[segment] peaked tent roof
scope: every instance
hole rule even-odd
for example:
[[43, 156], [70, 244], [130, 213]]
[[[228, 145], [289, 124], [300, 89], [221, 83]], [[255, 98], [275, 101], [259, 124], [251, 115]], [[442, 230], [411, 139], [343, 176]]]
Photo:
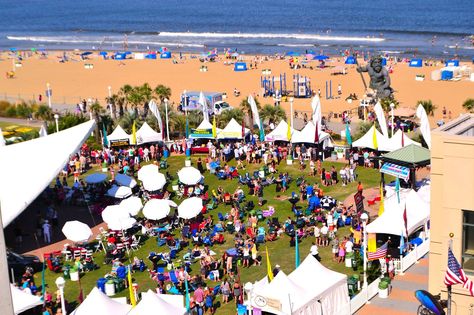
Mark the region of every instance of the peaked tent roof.
[[108, 140], [120, 140], [125, 139], [130, 140], [130, 135], [125, 132], [123, 128], [119, 125], [117, 125], [117, 126], [113, 132], [109, 135], [107, 137]]
[[182, 306], [177, 306], [172, 304], [168, 302], [159, 295], [156, 294], [150, 290], [146, 292], [142, 293], [142, 298], [140, 302], [127, 314], [130, 315], [139, 315], [170, 314], [174, 314], [178, 315], [186, 313], [186, 309]]
[[376, 136], [377, 140], [378, 150], [383, 151], [390, 151], [391, 147], [389, 143], [389, 139], [386, 137], [376, 129], [374, 124], [362, 137], [352, 143], [353, 148], [354, 147], [375, 149], [373, 141], [373, 133], [375, 128], [376, 132]]
[[10, 283], [10, 287], [13, 304], [14, 312], [15, 314], [19, 314], [36, 306], [43, 304], [41, 297], [24, 292], [18, 288], [11, 284]]
[[[294, 131], [292, 137], [291, 142], [294, 143], [314, 143], [315, 133], [316, 126], [311, 121], [306, 124], [306, 126], [300, 131]], [[319, 134], [319, 141], [320, 143], [324, 141], [329, 138], [329, 134], [323, 131]]]
[[[288, 124], [285, 120], [281, 120], [280, 122], [275, 129], [265, 136], [265, 141], [289, 141], [287, 137], [288, 129]], [[295, 131], [292, 127], [290, 131], [291, 133], [291, 137]]]
[[111, 299], [101, 291], [97, 288], [95, 286], [86, 298], [76, 309], [71, 315], [88, 315], [92, 314], [111, 315], [123, 315], [128, 314], [132, 307], [131, 305], [121, 303]]
[[[419, 146], [421, 146], [421, 144], [417, 142], [414, 141], [406, 135], [403, 131], [399, 129], [392, 137], [388, 139], [387, 146], [389, 152], [391, 152], [400, 149], [409, 145], [412, 144]], [[403, 138], [403, 145], [405, 146], [402, 146], [402, 136]]]
[[[212, 130], [212, 129], [213, 127], [212, 123], [208, 122], [210, 121], [203, 120], [200, 124], [195, 130]], [[212, 136], [212, 131], [211, 132], [210, 134], [206, 134], [192, 133], [190, 134], [190, 138], [196, 138], [215, 139]], [[220, 133], [223, 130], [221, 129], [216, 127], [216, 135]]]
[[[217, 134], [217, 139], [242, 139], [242, 125], [237, 122], [233, 117], [223, 130]], [[250, 133], [250, 129], [246, 128], [245, 129], [245, 135], [247, 135]]]
[[[4, 227], [13, 221], [26, 207], [33, 202], [36, 198], [51, 182], [63, 168], [69, 160], [70, 155], [78, 151], [81, 146], [89, 136], [95, 125], [95, 121], [91, 120], [74, 127], [43, 137], [7, 146], [0, 147], [0, 173], [2, 178], [7, 180], [0, 181], [0, 197], [2, 217]], [[36, 156], [34, 162], [31, 161], [31, 152], [40, 152], [44, 153]]]
[[382, 155], [382, 159], [384, 162], [388, 162], [403, 166], [415, 167], [418, 166], [423, 166], [427, 165], [431, 163], [430, 150], [420, 146], [413, 144], [409, 145], [389, 153]]
[[137, 142], [138, 145], [145, 143], [156, 142], [162, 141], [163, 140], [162, 133], [159, 133], [154, 130], [145, 122], [144, 122], [140, 129], [136, 132]]

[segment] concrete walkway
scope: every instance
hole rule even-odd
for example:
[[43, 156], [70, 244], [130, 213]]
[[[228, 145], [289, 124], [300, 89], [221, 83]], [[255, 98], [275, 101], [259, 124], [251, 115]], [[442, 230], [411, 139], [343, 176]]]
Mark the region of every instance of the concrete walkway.
[[421, 289], [427, 290], [428, 286], [428, 268], [429, 260], [427, 254], [424, 258], [420, 259], [418, 263], [413, 265], [406, 271], [404, 275], [397, 275], [392, 282], [392, 289], [388, 298], [384, 299], [379, 298], [377, 294], [369, 303], [365, 305], [355, 314], [362, 315], [372, 315], [376, 314], [391, 315], [403, 315], [416, 314], [418, 306], [420, 305], [414, 295], [414, 291]]
[[29, 126], [36, 127], [40, 128], [43, 124], [43, 121], [35, 120], [31, 120], [19, 118], [12, 118], [4, 117], [0, 117], [0, 121], [3, 122], [8, 123], [25, 126]]

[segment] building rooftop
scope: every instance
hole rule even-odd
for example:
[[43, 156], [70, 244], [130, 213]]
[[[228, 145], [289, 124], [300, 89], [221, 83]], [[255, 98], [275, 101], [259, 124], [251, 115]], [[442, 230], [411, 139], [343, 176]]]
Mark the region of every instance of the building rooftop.
[[442, 132], [454, 135], [465, 136], [470, 137], [474, 137], [474, 114], [463, 114], [463, 115], [434, 130], [434, 132]]

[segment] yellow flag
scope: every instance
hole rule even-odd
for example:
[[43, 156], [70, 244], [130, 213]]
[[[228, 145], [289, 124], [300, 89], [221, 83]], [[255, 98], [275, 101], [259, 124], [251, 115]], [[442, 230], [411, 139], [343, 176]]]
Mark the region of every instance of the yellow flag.
[[376, 151], [378, 148], [377, 138], [375, 125], [374, 123], [373, 139], [373, 146]]
[[132, 278], [131, 274], [132, 270], [130, 265], [129, 267], [128, 274], [128, 283], [130, 299], [130, 302], [133, 308], [136, 305], [135, 294], [134, 294]]
[[213, 118], [212, 133], [213, 138], [216, 138], [216, 119], [214, 114]]
[[288, 117], [288, 121], [287, 123], [288, 127], [287, 132], [287, 140], [290, 141], [291, 139], [291, 127], [293, 127], [289, 124], [291, 123], [289, 118]]
[[381, 182], [380, 189], [380, 202], [378, 214], [379, 217], [383, 214], [384, 210], [384, 202], [383, 189], [383, 185]]
[[271, 282], [273, 279], [273, 274], [271, 265], [269, 257], [269, 253], [267, 247], [265, 247], [266, 251], [267, 270], [267, 274], [269, 282]]
[[368, 240], [367, 244], [368, 248], [367, 251], [370, 252], [376, 252], [376, 234], [374, 233], [369, 233], [368, 236]]
[[131, 143], [132, 145], [136, 145], [137, 144], [136, 129], [136, 124], [134, 120], [132, 127], [132, 134]]

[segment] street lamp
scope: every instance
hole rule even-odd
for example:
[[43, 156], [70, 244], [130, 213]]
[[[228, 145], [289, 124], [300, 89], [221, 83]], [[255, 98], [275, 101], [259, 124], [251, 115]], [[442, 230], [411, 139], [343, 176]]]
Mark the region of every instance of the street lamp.
[[185, 112], [186, 117], [187, 115], [187, 91], [185, 90], [184, 89], [183, 94], [184, 98], [183, 101]]
[[58, 114], [54, 114], [54, 116], [56, 127], [56, 132], [59, 132], [59, 127], [58, 122], [59, 116]]
[[112, 118], [115, 118], [115, 113], [112, 112], [112, 103], [111, 99], [112, 97], [111, 86], [108, 86], [108, 105], [110, 113]]
[[247, 282], [244, 286], [244, 289], [247, 295], [247, 307], [248, 313], [249, 315], [252, 314], [251, 298], [253, 289], [253, 285], [251, 282]]
[[290, 128], [293, 128], [294, 124], [293, 126], [293, 117], [294, 119], [293, 110], [293, 104], [294, 98], [292, 97], [289, 98], [290, 106], [290, 121], [291, 125]]
[[64, 293], [65, 281], [63, 277], [58, 277], [55, 282], [56, 285], [60, 292], [61, 300], [61, 305], [62, 313], [63, 315], [67, 315], [66, 313], [65, 306]]
[[394, 110], [395, 106], [394, 103], [390, 103], [391, 113], [391, 135], [393, 138], [394, 128]]
[[368, 284], [367, 279], [367, 238], [366, 225], [368, 221], [369, 217], [368, 217], [367, 213], [364, 212], [360, 217], [361, 220], [363, 225], [363, 247], [364, 257], [363, 263], [364, 263], [363, 267], [364, 273], [363, 278], [364, 276], [363, 283], [363, 288], [367, 288]]
[[165, 107], [165, 114], [166, 118], [165, 116], [166, 122], [166, 131], [167, 139], [168, 143], [170, 141], [169, 136], [169, 128], [168, 111], [168, 99], [166, 98], [164, 99]]
[[50, 85], [48, 82], [46, 85], [47, 89], [46, 90], [46, 95], [48, 98], [48, 102], [49, 108], [52, 108], [51, 97], [51, 91], [52, 93], [50, 86]]

